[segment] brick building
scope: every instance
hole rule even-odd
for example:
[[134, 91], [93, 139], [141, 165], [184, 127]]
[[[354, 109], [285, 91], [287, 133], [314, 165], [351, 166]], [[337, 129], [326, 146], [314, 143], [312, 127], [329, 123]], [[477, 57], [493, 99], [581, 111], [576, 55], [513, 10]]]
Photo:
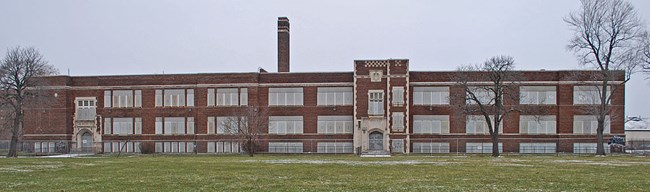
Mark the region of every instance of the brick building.
[[[117, 151], [138, 152], [142, 142], [153, 142], [158, 153], [238, 153], [242, 148], [233, 135], [225, 134], [222, 126], [224, 119], [249, 106], [268, 109], [268, 127], [263, 128], [263, 134], [258, 150], [264, 153], [343, 153], [366, 152], [419, 153], [491, 153], [492, 145], [484, 121], [472, 115], [464, 115], [454, 106], [465, 105], [464, 91], [451, 79], [458, 72], [410, 71], [408, 59], [370, 60], [354, 60], [353, 72], [290, 72], [289, 57], [289, 19], [278, 18], [278, 72], [227, 73], [151, 75], [89, 76], [49, 76], [47, 90], [53, 100], [48, 106], [32, 106], [25, 110], [24, 139], [25, 147], [38, 153], [88, 151], [111, 153]], [[591, 85], [598, 82], [579, 81], [574, 78], [576, 73], [587, 74], [591, 71], [515, 71], [525, 78], [517, 91], [507, 93], [521, 99], [506, 100], [506, 107], [538, 108], [539, 114], [511, 113], [506, 117], [499, 147], [502, 151], [522, 153], [591, 152], [595, 147], [595, 117], [584, 113], [582, 109], [593, 105], [586, 98], [598, 93]], [[611, 93], [613, 110], [606, 128], [606, 137], [624, 134], [624, 86]], [[475, 81], [485, 82], [477, 71]]]

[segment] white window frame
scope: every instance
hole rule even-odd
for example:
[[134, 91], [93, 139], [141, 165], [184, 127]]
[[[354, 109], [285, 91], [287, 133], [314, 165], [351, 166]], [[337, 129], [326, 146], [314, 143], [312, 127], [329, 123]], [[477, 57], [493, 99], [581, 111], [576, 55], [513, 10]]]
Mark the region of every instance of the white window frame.
[[393, 106], [403, 106], [405, 103], [405, 88], [403, 87], [392, 87], [392, 96], [393, 96], [391, 101]]

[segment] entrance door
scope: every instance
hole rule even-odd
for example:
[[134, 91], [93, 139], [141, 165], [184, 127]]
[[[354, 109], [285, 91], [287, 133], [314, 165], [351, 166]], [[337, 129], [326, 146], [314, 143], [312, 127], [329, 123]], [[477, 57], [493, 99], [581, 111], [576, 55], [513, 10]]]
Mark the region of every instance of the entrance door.
[[379, 132], [373, 132], [369, 134], [369, 150], [373, 151], [377, 151], [384, 150], [383, 145], [383, 134]]
[[81, 147], [85, 149], [88, 149], [92, 147], [93, 145], [93, 141], [92, 134], [86, 132], [82, 134], [81, 139]]

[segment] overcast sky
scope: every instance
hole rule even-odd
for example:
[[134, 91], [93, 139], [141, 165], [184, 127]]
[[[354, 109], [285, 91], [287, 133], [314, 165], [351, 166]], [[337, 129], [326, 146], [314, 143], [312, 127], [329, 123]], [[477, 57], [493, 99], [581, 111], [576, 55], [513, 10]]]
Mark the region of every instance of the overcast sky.
[[[519, 70], [554, 70], [581, 69], [574, 55], [565, 48], [572, 33], [561, 18], [580, 7], [579, 1], [561, 0], [521, 0], [477, 1], [472, 0], [424, 1], [266, 1], [164, 1], [158, 0], [90, 1], [86, 0], [64, 1], [0, 0], [0, 51], [15, 46], [34, 46], [42, 52], [48, 61], [59, 69], [61, 74], [84, 75], [236, 72], [255, 72], [259, 66], [273, 72], [277, 70], [277, 17], [288, 16], [291, 24], [291, 71], [352, 71], [354, 59], [380, 59], [397, 58], [410, 59], [410, 70], [454, 70], [460, 65], [480, 63], [492, 56], [503, 54], [514, 56]], [[650, 86], [644, 74], [637, 74], [626, 87], [626, 115], [650, 117], [650, 103], [646, 100], [650, 92]], [[650, 23], [650, 0], [634, 0], [632, 2], [643, 20]]]

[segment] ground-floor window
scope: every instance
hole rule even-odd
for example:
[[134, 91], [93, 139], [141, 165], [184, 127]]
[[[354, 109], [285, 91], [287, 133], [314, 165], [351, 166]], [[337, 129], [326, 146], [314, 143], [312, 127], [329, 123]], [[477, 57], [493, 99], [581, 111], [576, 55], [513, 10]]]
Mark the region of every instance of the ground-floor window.
[[158, 153], [193, 153], [194, 151], [195, 146], [195, 142], [156, 142], [155, 147], [155, 151]]
[[106, 153], [117, 153], [121, 151], [123, 153], [140, 153], [140, 142], [132, 142], [116, 141], [110, 142], [112, 141], [105, 141], [104, 144], [104, 148], [103, 152]]
[[[466, 143], [466, 153], [492, 153], [493, 148], [493, 144], [491, 143]], [[499, 143], [498, 146], [498, 150], [501, 154], [503, 151], [503, 147], [502, 143]]]
[[207, 152], [210, 153], [239, 153], [242, 151], [240, 146], [238, 142], [225, 142], [220, 141], [216, 142], [208, 142], [207, 145]]
[[[597, 145], [596, 143], [574, 143], [573, 146], [573, 153], [577, 153], [579, 154], [583, 153], [590, 154], [595, 154]], [[610, 153], [610, 149], [608, 145], [605, 142], [603, 145], [606, 153]]]
[[556, 153], [556, 143], [520, 143], [520, 153]]
[[34, 142], [34, 152], [39, 153], [52, 153], [56, 152], [56, 143], [54, 142]]
[[413, 153], [449, 153], [449, 143], [441, 142], [414, 142], [413, 145]]
[[320, 153], [353, 153], [353, 143], [351, 142], [318, 142], [317, 147], [317, 152]]
[[301, 142], [269, 142], [268, 148], [268, 152], [271, 153], [303, 153], [303, 143]]

